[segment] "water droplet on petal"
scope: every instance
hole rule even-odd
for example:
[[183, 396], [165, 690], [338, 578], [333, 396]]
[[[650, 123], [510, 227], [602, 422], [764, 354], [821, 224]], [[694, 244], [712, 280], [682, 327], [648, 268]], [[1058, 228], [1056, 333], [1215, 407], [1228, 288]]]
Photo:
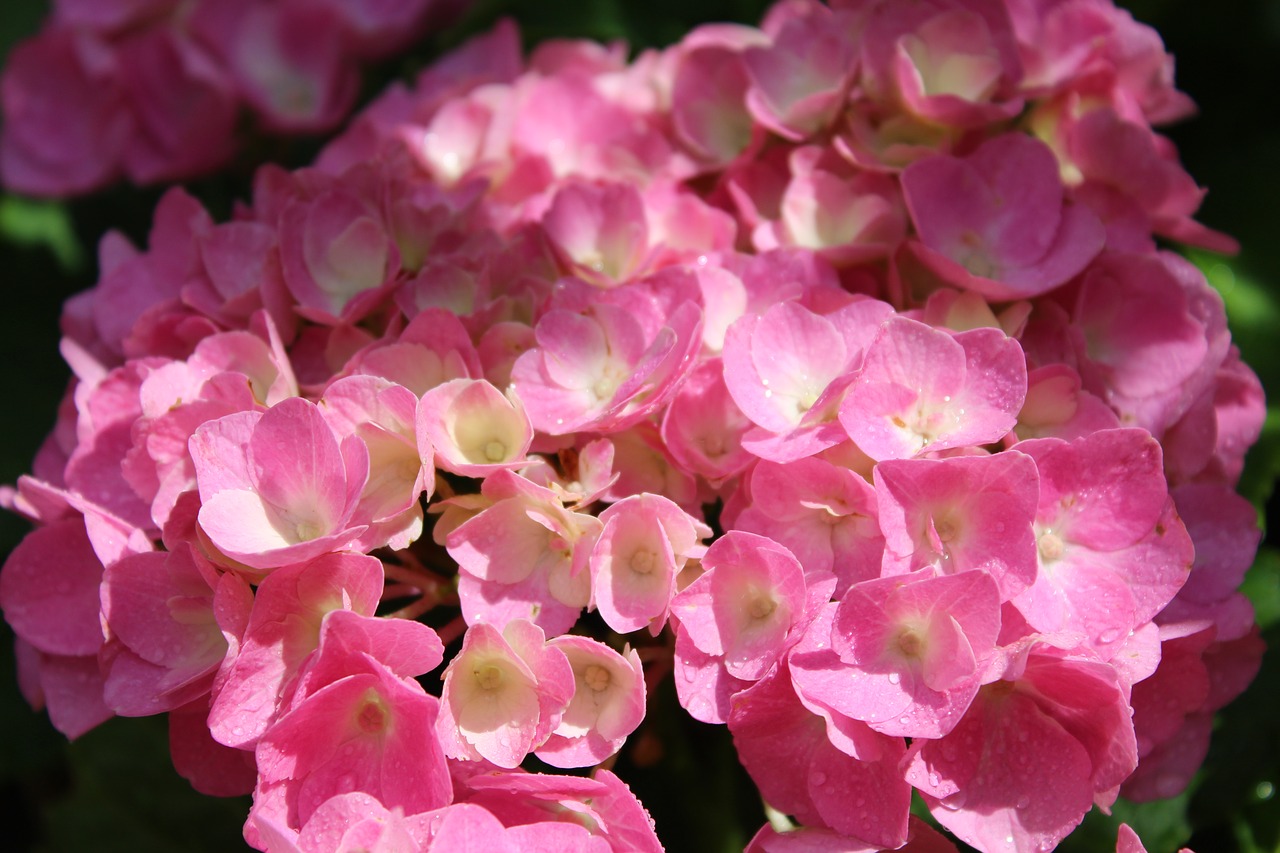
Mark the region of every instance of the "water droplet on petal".
[[686, 706], [691, 716], [696, 719], [705, 720], [713, 718], [711, 702], [705, 697], [701, 696], [690, 697], [689, 704]]
[[887, 677], [890, 684], [897, 685], [900, 680], [900, 676], [895, 672], [890, 672]]
[[811, 777], [810, 781], [813, 786], [821, 786], [825, 784], [827, 778], [825, 774], [821, 772], [814, 772]]
[[1120, 638], [1124, 632], [1119, 628], [1108, 628], [1100, 633], [1097, 640], [1102, 644], [1109, 644], [1114, 642]]

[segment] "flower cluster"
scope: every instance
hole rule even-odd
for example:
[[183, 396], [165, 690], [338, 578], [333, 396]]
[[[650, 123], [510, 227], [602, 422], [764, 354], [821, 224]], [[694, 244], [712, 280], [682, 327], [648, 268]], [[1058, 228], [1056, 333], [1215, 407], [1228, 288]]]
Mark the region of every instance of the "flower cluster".
[[[549, 41], [523, 59], [514, 27], [504, 23], [377, 100], [305, 170], [261, 169], [251, 202], [220, 224], [180, 189], [163, 197], [146, 251], [112, 235], [101, 244], [99, 285], [66, 305], [62, 351], [76, 376], [53, 434], [6, 502], [38, 523], [0, 574], [0, 603], [17, 636], [23, 690], [71, 737], [114, 715], [170, 714], [174, 763], [202, 792], [254, 792], [245, 838], [263, 850], [459, 849], [482, 836], [493, 849], [656, 850], [659, 843], [640, 803], [607, 768], [588, 778], [522, 771], [528, 755], [561, 769], [604, 765], [644, 720], [647, 690], [668, 672], [689, 715], [730, 729], [742, 763], [780, 818], [759, 831], [751, 850], [950, 850], [951, 842], [907, 814], [914, 790], [939, 824], [980, 851], [1051, 849], [1096, 805], [1177, 794], [1202, 762], [1213, 715], [1253, 679], [1263, 645], [1239, 586], [1259, 538], [1252, 508], [1232, 490], [1264, 415], [1260, 384], [1232, 346], [1221, 301], [1191, 264], [1156, 246], [1156, 237], [1227, 249], [1232, 242], [1191, 219], [1202, 194], [1152, 125], [1187, 113], [1158, 36], [1107, 2], [782, 0], [758, 27], [711, 25], [629, 62], [621, 46]], [[1118, 849], [1142, 849], [1126, 828]]]
[[54, 10], [42, 33], [16, 46], [0, 79], [0, 104], [4, 119], [0, 142], [0, 179], [10, 190], [44, 196], [66, 196], [97, 189], [124, 175], [137, 184], [161, 183], [203, 174], [225, 164], [236, 151], [243, 107], [251, 110], [257, 122], [271, 133], [331, 131], [349, 113], [358, 92], [360, 64], [392, 55], [455, 14], [462, 0], [405, 0], [395, 3], [337, 0], [54, 0]]

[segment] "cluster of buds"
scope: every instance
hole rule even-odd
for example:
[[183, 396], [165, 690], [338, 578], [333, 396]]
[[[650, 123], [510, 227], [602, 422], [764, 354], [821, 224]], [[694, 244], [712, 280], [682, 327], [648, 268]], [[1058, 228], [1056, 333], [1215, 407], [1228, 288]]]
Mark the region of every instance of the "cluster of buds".
[[[221, 224], [180, 189], [163, 197], [146, 251], [112, 235], [101, 244], [99, 285], [66, 304], [62, 352], [76, 375], [55, 430], [6, 503], [38, 523], [0, 573], [0, 605], [17, 636], [23, 691], [72, 737], [113, 715], [170, 714], [174, 765], [202, 792], [255, 794], [244, 836], [262, 850], [457, 849], [480, 837], [497, 849], [659, 850], [659, 840], [638, 801], [606, 766], [645, 719], [647, 693], [668, 673], [689, 715], [730, 729], [740, 760], [777, 816], [750, 842], [752, 851], [951, 849], [950, 840], [908, 814], [915, 791], [941, 826], [980, 851], [1047, 851], [1098, 805], [1171, 796], [1184, 788], [1204, 758], [1212, 715], [1248, 686], [1263, 649], [1241, 582], [1259, 538], [1253, 508], [1232, 490], [1264, 417], [1261, 385], [1232, 346], [1221, 301], [1194, 266], [1156, 245], [1156, 237], [1229, 250], [1233, 241], [1192, 220], [1202, 194], [1152, 125], [1187, 113], [1158, 36], [1104, 0], [781, 1], [758, 27], [714, 24], [628, 62], [624, 47], [556, 40], [522, 57], [514, 26], [505, 22], [377, 100], [305, 170], [260, 169], [251, 201]], [[556, 768], [596, 767], [592, 778], [526, 772], [528, 755]], [[1126, 828], [1117, 849], [1142, 849]]]

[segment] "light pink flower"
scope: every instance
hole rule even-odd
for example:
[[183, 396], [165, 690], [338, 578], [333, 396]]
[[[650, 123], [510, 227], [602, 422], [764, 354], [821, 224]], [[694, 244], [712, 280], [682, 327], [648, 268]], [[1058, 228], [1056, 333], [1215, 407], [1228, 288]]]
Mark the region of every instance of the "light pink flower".
[[463, 476], [482, 477], [500, 468], [514, 468], [526, 463], [525, 457], [533, 437], [533, 430], [518, 397], [513, 394], [505, 396], [486, 380], [456, 379], [433, 388], [422, 397], [417, 410], [417, 432], [430, 443], [442, 468]]
[[475, 760], [484, 759], [501, 767], [514, 768], [556, 729], [574, 693], [574, 675], [564, 651], [548, 646], [541, 628], [525, 620], [509, 622], [503, 631], [481, 622], [468, 629], [462, 649], [445, 670], [441, 713], [435, 729], [446, 754], [456, 758]]
[[701, 338], [701, 313], [695, 304], [687, 301], [676, 308], [650, 338], [635, 317], [623, 309], [604, 304], [594, 307], [589, 316], [558, 309], [545, 314], [534, 329], [538, 347], [518, 357], [512, 369], [512, 380], [536, 430], [554, 435], [585, 430], [608, 432], [623, 429], [661, 408], [677, 391], [677, 382], [687, 370]]
[[546, 742], [534, 752], [540, 760], [557, 767], [590, 766], [601, 762], [618, 751], [626, 739], [644, 719], [646, 690], [643, 670], [636, 650], [627, 649], [625, 656], [599, 642], [583, 636], [564, 635], [548, 641], [548, 646], [563, 651], [572, 668], [575, 680], [575, 691], [559, 723]]
[[888, 305], [874, 300], [853, 301], [826, 316], [793, 301], [779, 302], [760, 315], [748, 314], [733, 324], [726, 334], [724, 352], [725, 383], [739, 409], [761, 429], [743, 438], [748, 451], [780, 463], [808, 456], [839, 443], [846, 437], [835, 416], [844, 392], [882, 320], [893, 313]]
[[691, 557], [701, 556], [705, 550], [698, 540], [710, 534], [709, 528], [687, 514], [667, 498], [652, 493], [627, 498], [612, 505], [598, 517], [604, 526], [591, 554], [590, 562], [594, 605], [609, 626], [622, 633], [646, 628], [656, 637], [665, 623], [671, 600], [675, 593], [675, 577]]
[[670, 607], [680, 621], [681, 629], [701, 652], [722, 659], [729, 676], [746, 681], [758, 681], [796, 639], [806, 623], [806, 581], [800, 564], [788, 550], [768, 538], [740, 531], [729, 531], [708, 548], [701, 561], [705, 572], [676, 596]]
[[[221, 552], [255, 569], [269, 569], [341, 550], [356, 541], [365, 528], [350, 524], [368, 476], [369, 454], [362, 441], [354, 435], [341, 441], [313, 403], [291, 397], [264, 413], [248, 412], [228, 416], [203, 426], [193, 435], [190, 444], [201, 495], [200, 526]], [[296, 464], [299, 459], [310, 460], [306, 466]]]
[[459, 563], [459, 596], [467, 623], [487, 622], [502, 626], [515, 619], [530, 619], [552, 635], [567, 632], [591, 599], [591, 576], [586, 565], [603, 523], [595, 517], [566, 509], [559, 494], [502, 469], [485, 479], [481, 493], [489, 504], [450, 531], [445, 540], [450, 555]]
[[1013, 599], [1019, 609], [1038, 630], [1072, 632], [1103, 653], [1165, 607], [1186, 581], [1194, 558], [1191, 539], [1174, 511], [1161, 468], [1159, 445], [1144, 430], [1104, 430], [1069, 443], [1053, 438], [1019, 443], [1019, 448], [1036, 460], [1041, 486], [1035, 524], [1039, 569], [1035, 583]]

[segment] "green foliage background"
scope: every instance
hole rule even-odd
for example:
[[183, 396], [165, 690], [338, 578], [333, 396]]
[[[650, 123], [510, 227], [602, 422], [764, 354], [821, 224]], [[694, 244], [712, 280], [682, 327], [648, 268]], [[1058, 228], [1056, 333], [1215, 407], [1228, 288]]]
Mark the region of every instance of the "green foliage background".
[[[1209, 190], [1200, 219], [1239, 238], [1244, 248], [1237, 258], [1191, 254], [1225, 298], [1235, 339], [1273, 399], [1280, 399], [1280, 212], [1280, 119], [1275, 92], [1280, 80], [1280, 5], [1272, 0], [1227, 0], [1214, 6], [1170, 0], [1130, 0], [1121, 4], [1159, 31], [1178, 62], [1178, 83], [1202, 108], [1199, 117], [1165, 130], [1177, 143], [1188, 171]], [[114, 720], [70, 744], [27, 707], [17, 692], [8, 628], [0, 626], [0, 848], [18, 851], [228, 851], [245, 849], [239, 834], [248, 799], [219, 800], [196, 795], [168, 764], [166, 727], [162, 719]], [[29, 468], [34, 452], [50, 428], [69, 375], [58, 354], [58, 315], [63, 299], [95, 283], [94, 248], [105, 229], [115, 227], [142, 244], [159, 191], [120, 187], [71, 203], [40, 202], [0, 194], [0, 483], [11, 483]], [[1093, 812], [1061, 850], [1114, 850], [1116, 823], [1133, 823], [1153, 853], [1189, 845], [1201, 853], [1269, 853], [1280, 849], [1280, 805], [1273, 793], [1280, 784], [1280, 662], [1270, 653], [1250, 690], [1219, 717], [1208, 761], [1189, 791], [1171, 801], [1144, 805], [1118, 804], [1112, 818]], [[670, 851], [739, 851], [764, 818], [758, 796], [738, 765], [724, 729], [695, 723], [677, 709], [669, 684], [637, 747], [625, 751], [617, 769], [647, 804]], [[766, 4], [757, 0], [601, 0], [564, 4], [511, 0], [482, 0], [463, 26], [423, 46], [413, 57], [376, 70], [366, 85], [366, 98], [505, 13], [519, 20], [528, 43], [555, 36], [625, 39], [634, 48], [669, 44], [697, 23], [714, 20], [756, 21]], [[229, 173], [188, 187], [223, 219], [233, 199], [246, 198], [253, 166], [265, 159], [300, 166], [314, 156], [316, 141], [255, 143]], [[1272, 496], [1280, 465], [1280, 405], [1272, 404], [1263, 438], [1251, 455], [1241, 487], [1270, 531], [1280, 530], [1280, 503]], [[1280, 647], [1280, 538], [1269, 532], [1246, 585], [1270, 649]], [[0, 56], [40, 27], [48, 0], [5, 0], [0, 5]], [[28, 529], [22, 520], [0, 513], [0, 554], [8, 554]]]

